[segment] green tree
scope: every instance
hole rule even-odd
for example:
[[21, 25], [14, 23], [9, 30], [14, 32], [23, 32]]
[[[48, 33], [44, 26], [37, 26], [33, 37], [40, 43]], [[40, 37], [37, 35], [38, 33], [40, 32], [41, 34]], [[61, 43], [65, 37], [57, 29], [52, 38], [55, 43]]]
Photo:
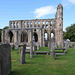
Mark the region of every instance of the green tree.
[[75, 24], [72, 25], [66, 28], [66, 32], [64, 34], [64, 39], [70, 39], [70, 41], [75, 42]]
[[2, 29], [8, 29], [10, 27], [7, 26]]
[[1, 41], [1, 33], [2, 29], [0, 29], [0, 43]]

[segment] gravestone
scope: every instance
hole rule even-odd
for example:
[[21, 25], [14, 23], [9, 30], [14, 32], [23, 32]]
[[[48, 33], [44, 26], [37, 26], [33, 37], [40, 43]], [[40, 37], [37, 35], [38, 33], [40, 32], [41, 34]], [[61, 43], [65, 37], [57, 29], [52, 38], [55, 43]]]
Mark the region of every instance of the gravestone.
[[25, 43], [21, 49], [21, 54], [20, 59], [20, 63], [23, 64], [25, 63], [25, 54], [26, 46]]
[[1, 44], [0, 47], [0, 75], [8, 75], [11, 71], [11, 52], [10, 45], [8, 44]]
[[54, 38], [51, 38], [51, 46], [50, 51], [51, 49], [50, 54], [53, 58], [54, 60], [55, 58], [55, 53], [54, 46], [55, 48], [54, 43]]
[[65, 52], [67, 52], [68, 46], [68, 42], [66, 40], [65, 45], [65, 50], [66, 48]]
[[34, 35], [32, 40], [33, 42], [33, 50], [35, 53], [35, 40]]
[[33, 42], [31, 40], [30, 47], [30, 58], [33, 58]]
[[75, 46], [74, 44], [74, 48], [75, 50]]
[[18, 44], [17, 42], [15, 46], [16, 48], [17, 50], [18, 48]]
[[8, 40], [7, 41], [6, 39], [5, 44], [8, 44]]
[[37, 44], [37, 50], [39, 50], [40, 46], [38, 41]]
[[0, 75], [1, 75], [1, 55], [0, 57]]
[[14, 50], [14, 43], [12, 41], [12, 50]]

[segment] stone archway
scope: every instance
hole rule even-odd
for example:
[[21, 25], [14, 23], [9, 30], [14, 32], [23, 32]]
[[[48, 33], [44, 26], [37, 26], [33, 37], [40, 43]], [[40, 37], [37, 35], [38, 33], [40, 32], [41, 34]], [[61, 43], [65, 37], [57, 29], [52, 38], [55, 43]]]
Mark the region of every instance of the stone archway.
[[38, 37], [37, 33], [34, 33], [33, 35], [35, 39], [35, 43], [36, 42], [38, 41]]
[[21, 36], [21, 42], [28, 42], [28, 35], [26, 31], [22, 31]]
[[8, 33], [10, 41], [9, 39], [9, 41], [12, 42], [13, 42], [13, 35], [12, 31], [9, 31]]

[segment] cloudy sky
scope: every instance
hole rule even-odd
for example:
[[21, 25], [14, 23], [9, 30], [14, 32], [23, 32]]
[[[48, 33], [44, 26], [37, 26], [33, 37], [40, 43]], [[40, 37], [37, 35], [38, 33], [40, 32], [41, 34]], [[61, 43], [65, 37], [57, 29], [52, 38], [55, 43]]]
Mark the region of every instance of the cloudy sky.
[[63, 10], [64, 8], [63, 13], [63, 21], [64, 19], [63, 24], [63, 29], [65, 30], [66, 27], [70, 26], [70, 25], [75, 23], [75, 0], [1, 0], [0, 3], [0, 29], [4, 27], [9, 25], [9, 21], [12, 20], [18, 20], [33, 19], [49, 19], [47, 18], [51, 19], [49, 18], [55, 18], [56, 9], [59, 3], [61, 3], [63, 6]]

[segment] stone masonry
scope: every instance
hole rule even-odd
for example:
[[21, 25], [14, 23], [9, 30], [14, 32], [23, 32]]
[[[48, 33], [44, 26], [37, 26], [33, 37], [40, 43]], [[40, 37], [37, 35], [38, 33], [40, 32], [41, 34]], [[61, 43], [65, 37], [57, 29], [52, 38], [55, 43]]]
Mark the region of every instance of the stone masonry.
[[[47, 45], [51, 43], [47, 41], [51, 41], [51, 33], [55, 34], [54, 35], [55, 45], [58, 46], [63, 46], [63, 7], [60, 3], [57, 7], [57, 11], [54, 19], [40, 19], [26, 20], [21, 20], [9, 21], [9, 29], [6, 30], [2, 30], [2, 42], [5, 42], [7, 39], [8, 41], [11, 45], [13, 41], [15, 45], [17, 43], [20, 45], [22, 45], [24, 41], [25, 42], [28, 44], [30, 44], [30, 43], [32, 40], [32, 38], [30, 37], [34, 36], [35, 38], [35, 42], [36, 46], [38, 41], [40, 46], [41, 47], [49, 46], [50, 45]], [[25, 29], [28, 28], [34, 28], [32, 30], [33, 34], [31, 34], [31, 30]], [[35, 27], [39, 27], [41, 29], [34, 29]], [[47, 34], [46, 37], [47, 37], [45, 40], [45, 33]]]

